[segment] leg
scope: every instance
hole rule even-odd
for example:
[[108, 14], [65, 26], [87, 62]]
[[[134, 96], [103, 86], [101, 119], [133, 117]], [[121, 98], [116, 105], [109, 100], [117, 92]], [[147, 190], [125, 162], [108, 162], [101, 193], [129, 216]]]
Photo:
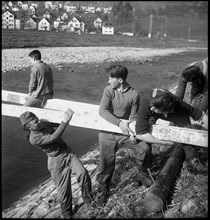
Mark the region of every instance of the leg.
[[42, 101], [39, 99], [36, 98], [32, 96], [30, 97], [29, 97], [23, 105], [23, 106], [34, 107], [41, 107]]
[[97, 180], [100, 184], [104, 185], [103, 184], [109, 185], [111, 181], [112, 176], [114, 171], [115, 165], [116, 151], [118, 143], [117, 142], [113, 134], [101, 132], [100, 134], [99, 132], [99, 139], [100, 157], [99, 172], [97, 176]]
[[64, 218], [71, 218], [73, 214], [72, 213], [72, 200], [71, 181], [71, 168], [69, 164], [68, 163], [69, 158], [71, 155], [66, 154], [62, 154], [56, 157], [48, 157], [48, 170], [50, 171], [52, 179], [54, 182], [57, 189], [57, 193], [58, 199], [60, 203], [61, 209], [62, 214]]
[[87, 203], [91, 203], [93, 199], [91, 193], [92, 189], [90, 176], [89, 176], [88, 172], [84, 166], [81, 162], [77, 157], [75, 154], [72, 157], [71, 161], [72, 173], [74, 176], [75, 174], [79, 185], [81, 188], [82, 197], [84, 202]]
[[150, 187], [152, 184], [152, 182], [149, 177], [147, 170], [151, 165], [153, 160], [153, 158], [151, 144], [147, 144], [146, 142], [141, 142], [139, 143], [134, 145], [130, 145], [130, 147], [133, 151], [134, 149], [135, 159], [138, 166], [139, 172], [139, 174], [140, 180], [143, 185], [147, 187]]

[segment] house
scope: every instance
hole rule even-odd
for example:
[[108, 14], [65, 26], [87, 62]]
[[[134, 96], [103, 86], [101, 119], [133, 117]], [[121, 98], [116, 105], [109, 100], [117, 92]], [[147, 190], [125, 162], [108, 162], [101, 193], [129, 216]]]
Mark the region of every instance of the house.
[[38, 26], [38, 30], [44, 30], [51, 31], [53, 26], [51, 22], [48, 18], [44, 18], [44, 17], [39, 21]]
[[53, 5], [54, 4], [50, 1], [46, 1], [45, 4], [45, 8], [48, 9], [52, 9]]
[[96, 7], [95, 12], [98, 13], [102, 13], [103, 11], [104, 10], [100, 7]]
[[101, 29], [102, 25], [102, 20], [99, 16], [95, 21], [94, 19], [94, 27], [99, 28], [100, 27]]
[[67, 5], [66, 7], [66, 11], [72, 13], [76, 12], [77, 8], [76, 6], [71, 5]]
[[105, 13], [111, 13], [112, 7], [107, 7], [109, 8], [104, 8], [103, 11]]
[[62, 17], [59, 17], [54, 21], [53, 26], [56, 30], [58, 30], [60, 26], [64, 23], [61, 18]]
[[61, 20], [63, 20], [64, 21], [69, 19], [69, 15], [65, 12], [61, 15]]
[[110, 22], [104, 22], [102, 26], [102, 34], [107, 35], [114, 35], [114, 27], [112, 23]]
[[28, 14], [31, 15], [35, 14], [36, 12], [36, 8], [35, 7], [31, 5], [28, 9]]
[[11, 12], [8, 10], [6, 10], [2, 15], [2, 28], [5, 29], [15, 29], [15, 15]]
[[75, 16], [69, 21], [68, 25], [70, 28], [70, 30], [75, 32], [80, 33], [82, 31], [84, 34], [85, 28], [85, 24], [84, 19], [80, 18], [82, 17], [77, 17]]
[[52, 17], [52, 16], [49, 10], [47, 9], [46, 9], [43, 14], [43, 17], [48, 18], [50, 21]]
[[30, 30], [35, 29], [33, 30], [37, 29], [38, 19], [36, 18], [31, 17], [25, 22], [24, 29], [29, 30], [27, 29], [32, 29]]
[[24, 10], [28, 10], [29, 6], [28, 3], [22, 3], [22, 9]]

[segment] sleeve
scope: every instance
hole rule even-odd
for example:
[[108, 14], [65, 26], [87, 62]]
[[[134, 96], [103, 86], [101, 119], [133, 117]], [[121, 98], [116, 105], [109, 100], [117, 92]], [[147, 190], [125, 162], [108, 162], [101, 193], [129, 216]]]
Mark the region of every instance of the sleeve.
[[175, 93], [176, 97], [177, 95], [182, 101], [184, 97], [187, 84], [187, 82], [184, 78], [183, 80], [182, 72], [179, 78], [178, 83], [178, 85]]
[[195, 120], [197, 121], [198, 120], [202, 117], [202, 111], [201, 111], [198, 109], [193, 107], [187, 103], [181, 100], [179, 100], [179, 104], [184, 108], [183, 111], [184, 113], [184, 109], [186, 110], [189, 115], [190, 116]]
[[29, 89], [29, 93], [31, 93], [36, 90], [37, 84], [37, 76], [36, 71], [33, 67], [31, 70], [30, 76]]
[[50, 134], [42, 135], [44, 134], [40, 133], [41, 134], [31, 138], [30, 137], [30, 141], [32, 145], [36, 145], [40, 146], [53, 143], [57, 141], [62, 135], [64, 131], [68, 124], [69, 123], [66, 123], [62, 121], [60, 125], [55, 131], [54, 133]]
[[202, 101], [201, 104], [200, 109], [206, 112], [206, 111], [208, 108], [208, 72], [206, 75], [206, 79], [204, 88]]
[[119, 126], [120, 121], [121, 120], [116, 117], [110, 112], [110, 108], [112, 107], [112, 102], [111, 97], [112, 99], [111, 93], [108, 87], [107, 86], [104, 90], [102, 98], [100, 104], [99, 111], [99, 115], [106, 120], [111, 123], [117, 126]]
[[131, 111], [129, 119], [131, 121], [136, 121], [137, 119], [139, 105], [140, 97], [138, 92], [136, 91], [135, 95], [133, 99], [131, 107]]
[[142, 97], [140, 101], [140, 105], [139, 107], [137, 120], [136, 125], [136, 133], [137, 135], [142, 134], [144, 134], [150, 132], [150, 126], [149, 121], [151, 113], [150, 112], [148, 100], [146, 100], [146, 99]]

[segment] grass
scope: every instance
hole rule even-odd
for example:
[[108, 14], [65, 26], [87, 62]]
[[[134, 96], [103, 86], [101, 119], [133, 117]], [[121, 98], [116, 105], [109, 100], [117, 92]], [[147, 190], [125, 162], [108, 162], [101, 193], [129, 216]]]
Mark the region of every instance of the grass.
[[70, 33], [62, 32], [55, 32], [28, 30], [8, 30], [2, 29], [2, 49], [15, 48], [53, 47], [69, 47], [92, 46], [104, 46], [109, 47], [116, 46], [139, 47], [158, 48], [181, 47], [207, 47], [207, 40], [195, 42], [188, 42], [187, 40], [170, 38], [158, 39], [155, 38], [149, 39], [145, 37], [115, 35], [111, 35], [113, 36], [97, 34], [93, 35], [87, 34], [79, 35]]

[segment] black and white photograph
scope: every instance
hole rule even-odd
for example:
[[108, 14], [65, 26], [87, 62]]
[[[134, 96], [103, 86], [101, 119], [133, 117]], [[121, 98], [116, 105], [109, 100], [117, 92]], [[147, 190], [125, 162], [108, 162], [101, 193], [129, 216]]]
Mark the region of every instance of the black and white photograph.
[[159, 218], [208, 218], [208, 1], [2, 1], [2, 160], [2, 218], [17, 219], [122, 219]]

